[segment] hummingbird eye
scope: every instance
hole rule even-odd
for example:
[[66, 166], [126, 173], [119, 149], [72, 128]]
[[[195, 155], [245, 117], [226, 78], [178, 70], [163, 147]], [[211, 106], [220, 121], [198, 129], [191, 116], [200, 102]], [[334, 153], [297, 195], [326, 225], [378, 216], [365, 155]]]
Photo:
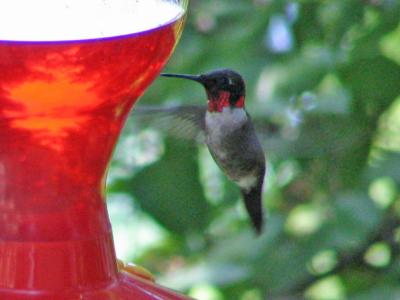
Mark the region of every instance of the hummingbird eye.
[[232, 82], [230, 78], [226, 77], [222, 77], [217, 81], [219, 81], [218, 84], [220, 87], [226, 88], [232, 85]]

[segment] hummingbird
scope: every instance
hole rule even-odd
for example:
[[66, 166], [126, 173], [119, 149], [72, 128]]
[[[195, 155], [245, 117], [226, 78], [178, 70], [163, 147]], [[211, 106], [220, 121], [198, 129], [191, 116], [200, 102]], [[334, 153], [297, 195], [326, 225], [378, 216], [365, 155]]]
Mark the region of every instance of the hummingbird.
[[257, 234], [261, 233], [263, 226], [262, 192], [266, 167], [266, 159], [249, 114], [245, 109], [245, 99], [246, 93], [245, 82], [239, 73], [230, 69], [219, 69], [204, 74], [196, 75], [161, 73], [161, 76], [186, 79], [199, 83], [204, 87], [207, 97], [207, 105], [185, 105], [159, 109], [155, 108], [151, 111], [166, 114], [174, 119], [178, 120], [175, 132], [178, 136], [194, 139], [201, 139], [205, 142], [212, 157], [224, 174], [240, 188], [246, 209]]

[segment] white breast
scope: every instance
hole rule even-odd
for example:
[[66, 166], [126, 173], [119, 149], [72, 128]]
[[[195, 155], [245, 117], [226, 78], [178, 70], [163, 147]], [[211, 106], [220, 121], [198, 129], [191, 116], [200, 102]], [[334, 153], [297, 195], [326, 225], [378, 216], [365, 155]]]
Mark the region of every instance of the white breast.
[[235, 130], [241, 126], [247, 121], [247, 114], [243, 108], [236, 108], [224, 107], [222, 112], [211, 112], [207, 111], [206, 114], [205, 124], [208, 135], [215, 139], [220, 138], [222, 133], [226, 134], [231, 132]]
[[235, 108], [225, 107], [222, 112], [206, 112], [205, 124], [206, 130], [206, 142], [210, 149], [220, 160], [224, 160], [226, 157], [225, 148], [220, 146], [226, 136], [233, 131], [241, 127], [247, 120], [247, 114], [243, 108]]

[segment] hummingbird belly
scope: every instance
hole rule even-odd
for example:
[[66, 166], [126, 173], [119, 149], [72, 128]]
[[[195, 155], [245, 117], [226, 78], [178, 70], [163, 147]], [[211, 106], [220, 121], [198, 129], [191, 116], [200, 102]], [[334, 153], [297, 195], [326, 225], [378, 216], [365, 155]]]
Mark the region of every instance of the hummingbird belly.
[[234, 108], [235, 109], [227, 108], [221, 113], [206, 113], [206, 142], [212, 156], [220, 168], [224, 171], [228, 178], [238, 184], [239, 187], [246, 190], [254, 187], [257, 183], [260, 163], [262, 164], [264, 160], [264, 156], [253, 128], [244, 109]]

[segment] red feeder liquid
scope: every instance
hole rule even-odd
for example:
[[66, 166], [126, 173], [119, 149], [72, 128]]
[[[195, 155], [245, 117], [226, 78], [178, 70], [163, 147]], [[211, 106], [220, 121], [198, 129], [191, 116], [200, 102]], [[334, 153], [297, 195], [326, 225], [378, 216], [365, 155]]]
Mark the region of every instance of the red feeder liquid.
[[104, 184], [105, 172], [118, 136], [131, 107], [156, 76], [169, 58], [182, 30], [183, 18], [182, 14], [158, 27], [138, 33], [94, 39], [80, 39], [65, 41], [33, 41], [27, 42], [4, 40], [0, 34], [0, 300], [33, 299], [53, 300], [76, 299], [90, 300], [151, 299], [189, 299], [144, 280], [136, 279], [118, 272], [110, 224], [104, 200]]

